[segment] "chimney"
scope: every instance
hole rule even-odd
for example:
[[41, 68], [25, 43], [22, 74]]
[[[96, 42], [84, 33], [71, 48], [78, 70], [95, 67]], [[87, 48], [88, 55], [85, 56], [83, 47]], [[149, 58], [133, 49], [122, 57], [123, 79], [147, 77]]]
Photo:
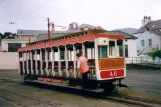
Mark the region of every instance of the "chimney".
[[52, 26], [51, 31], [54, 32], [55, 31], [54, 26], [54, 24], [52, 24]]
[[148, 22], [152, 21], [150, 16], [148, 17], [149, 16], [144, 16], [142, 20], [142, 26], [146, 25]]
[[77, 29], [78, 28], [78, 24], [74, 22], [73, 21], [70, 25], [69, 23], [69, 29]]

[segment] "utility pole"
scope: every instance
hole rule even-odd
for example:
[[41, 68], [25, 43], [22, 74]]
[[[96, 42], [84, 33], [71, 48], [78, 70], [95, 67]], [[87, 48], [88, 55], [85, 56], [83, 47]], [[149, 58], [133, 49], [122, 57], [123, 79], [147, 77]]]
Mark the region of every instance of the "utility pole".
[[47, 23], [48, 27], [48, 39], [50, 39], [50, 22], [49, 18], [47, 18], [48, 24]]

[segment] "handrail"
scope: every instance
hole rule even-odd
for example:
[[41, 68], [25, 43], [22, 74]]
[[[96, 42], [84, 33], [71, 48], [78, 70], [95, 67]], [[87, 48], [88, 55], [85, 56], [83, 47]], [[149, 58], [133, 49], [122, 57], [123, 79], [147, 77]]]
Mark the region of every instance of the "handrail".
[[142, 52], [146, 49], [144, 48], [138, 55], [138, 56], [142, 54]]

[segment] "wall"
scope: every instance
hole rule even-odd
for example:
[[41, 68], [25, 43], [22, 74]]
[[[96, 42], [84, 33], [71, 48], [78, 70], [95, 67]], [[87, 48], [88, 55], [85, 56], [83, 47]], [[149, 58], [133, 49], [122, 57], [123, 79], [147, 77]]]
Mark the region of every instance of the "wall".
[[[137, 42], [137, 51], [140, 50], [140, 52], [144, 49], [146, 50], [141, 53], [144, 54], [150, 51], [152, 51], [152, 48], [156, 48], [156, 46], [157, 44], [160, 50], [161, 48], [161, 36], [159, 36], [155, 34], [151, 31], [149, 32], [150, 31], [146, 31], [143, 33], [133, 35], [137, 37], [138, 37]], [[152, 47], [149, 47], [149, 44], [148, 39], [152, 39]], [[145, 41], [145, 45], [144, 48], [141, 44], [141, 40], [144, 40]]]
[[137, 51], [136, 40], [134, 39], [127, 39], [127, 42], [125, 42], [125, 45], [128, 45], [128, 57], [136, 57], [137, 55]]
[[30, 40], [35, 41], [37, 37], [37, 35], [18, 35], [19, 40], [20, 39], [23, 39], [29, 41], [29, 39], [30, 37]]
[[0, 70], [3, 69], [7, 69], [5, 70], [10, 69], [18, 69], [18, 61], [19, 61], [18, 57], [18, 53], [16, 52], [0, 52]]
[[[26, 46], [26, 43], [30, 42], [27, 40], [13, 39], [2, 39], [1, 44], [1, 51], [4, 51], [8, 52], [8, 43], [21, 43], [21, 46], [24, 47]], [[32, 40], [31, 42], [33, 42]]]

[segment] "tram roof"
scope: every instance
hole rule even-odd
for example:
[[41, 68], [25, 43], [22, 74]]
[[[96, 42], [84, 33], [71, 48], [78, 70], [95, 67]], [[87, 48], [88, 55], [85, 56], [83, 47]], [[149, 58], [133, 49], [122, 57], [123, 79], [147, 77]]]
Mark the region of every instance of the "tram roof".
[[34, 42], [28, 43], [26, 47], [22, 47], [18, 49], [18, 52], [22, 51], [26, 51], [38, 49], [47, 48], [53, 47], [62, 46], [70, 44], [72, 45], [77, 43], [81, 43], [89, 41], [90, 42], [91, 40], [91, 42], [95, 40], [95, 38], [102, 37], [113, 39], [124, 39], [124, 36], [115, 34], [107, 34], [109, 33], [105, 30], [99, 29], [95, 29], [91, 30], [80, 32], [69, 34], [63, 35], [59, 37], [57, 37], [50, 39], [43, 40]]

